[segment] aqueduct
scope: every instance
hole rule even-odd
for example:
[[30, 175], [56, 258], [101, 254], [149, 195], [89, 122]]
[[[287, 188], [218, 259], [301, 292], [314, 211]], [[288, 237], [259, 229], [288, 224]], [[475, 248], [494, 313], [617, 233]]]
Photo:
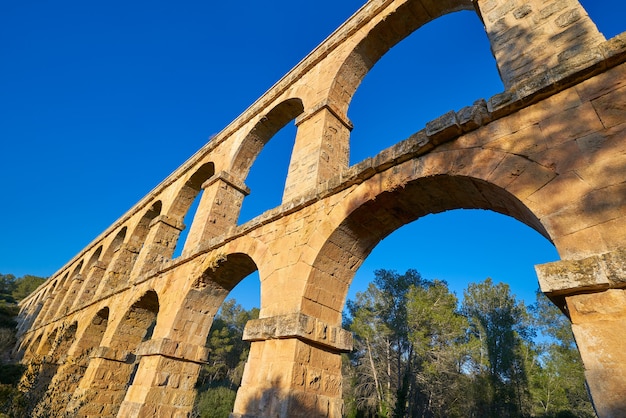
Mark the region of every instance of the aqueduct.
[[[427, 214], [459, 208], [488, 209], [511, 216], [540, 232], [556, 246], [561, 260], [536, 267], [541, 288], [570, 318], [584, 364], [588, 385], [600, 418], [626, 416], [626, 293], [626, 33], [606, 41], [577, 0], [371, 0], [250, 107], [21, 303], [19, 354], [27, 364], [41, 359], [29, 372], [39, 375], [38, 383], [54, 388], [51, 412], [76, 411], [77, 416], [162, 417], [189, 416], [194, 400], [194, 384], [207, 352], [205, 344], [214, 315], [229, 292], [245, 277], [258, 269], [261, 285], [261, 318], [247, 323], [245, 338], [253, 343], [233, 413], [234, 417], [342, 416], [341, 353], [351, 349], [351, 335], [341, 328], [341, 312], [353, 274], [376, 244], [394, 230]], [[346, 115], [353, 95], [367, 72], [390, 48], [429, 21], [458, 10], [474, 10], [482, 20], [506, 91], [434, 120], [407, 139], [353, 166], [348, 163], [351, 123]], [[244, 181], [256, 157], [275, 133], [293, 119], [298, 127], [281, 205], [240, 226], [236, 223], [247, 188]], [[200, 202], [180, 256], [172, 257], [187, 212], [198, 195]]]

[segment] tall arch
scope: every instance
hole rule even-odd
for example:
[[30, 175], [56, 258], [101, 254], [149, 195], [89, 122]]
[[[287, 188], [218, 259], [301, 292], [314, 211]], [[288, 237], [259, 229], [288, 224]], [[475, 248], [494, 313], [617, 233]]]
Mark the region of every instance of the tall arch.
[[71, 407], [66, 411], [71, 402], [74, 393], [84, 375], [89, 363], [90, 355], [100, 344], [108, 323], [109, 309], [104, 307], [94, 316], [81, 333], [77, 333], [78, 339], [67, 350], [64, 361], [60, 362], [60, 366], [51, 382], [44, 398], [39, 405], [40, 411], [43, 415], [44, 410], [52, 416], [61, 416], [66, 412], [70, 414], [77, 412]]
[[105, 271], [104, 263], [100, 260], [103, 251], [103, 247], [101, 244], [92, 254], [86, 266], [85, 272], [86, 278], [76, 298], [72, 299], [72, 308], [76, 308], [91, 300], [99, 283], [103, 276]]
[[408, 0], [373, 27], [355, 47], [343, 62], [336, 75], [330, 87], [329, 97], [331, 101], [342, 115], [346, 115], [350, 101], [364, 77], [380, 58], [391, 48], [423, 25], [436, 18], [446, 14], [462, 10], [475, 10], [471, 0], [452, 0], [433, 2], [421, 2]]
[[271, 139], [280, 130], [291, 121], [304, 112], [304, 107], [301, 99], [297, 98], [293, 98], [284, 101], [273, 108], [266, 114], [261, 117], [242, 142], [232, 160], [230, 171], [233, 176], [241, 181], [245, 179], [251, 167], [263, 148]]
[[[202, 364], [206, 362], [208, 354], [206, 344], [213, 320], [228, 293], [249, 274], [257, 270], [256, 264], [249, 255], [242, 253], [232, 253], [207, 260], [207, 266], [201, 275], [194, 280], [177, 313], [167, 337], [152, 340], [141, 345], [138, 352], [141, 358], [135, 379], [128, 391], [120, 410], [120, 416], [138, 416], [158, 414], [172, 416], [191, 413], [195, 396], [195, 384]], [[161, 370], [156, 377], [154, 370]], [[147, 402], [148, 398], [157, 402]]]
[[128, 389], [134, 379], [139, 361], [137, 354], [138, 348], [142, 342], [149, 340], [155, 327], [159, 310], [159, 301], [156, 291], [150, 290], [143, 294], [126, 312], [116, 328], [110, 343], [107, 347], [99, 347], [92, 351], [91, 358], [84, 377], [74, 393], [73, 398], [67, 408], [80, 416], [94, 414], [102, 416], [116, 416]]
[[[215, 166], [213, 162], [208, 162], [201, 165], [184, 184], [178, 193], [167, 217], [172, 220], [167, 224], [174, 225], [167, 229], [177, 235], [171, 256], [175, 257], [181, 255], [191, 228], [193, 228], [194, 220], [198, 216], [198, 224], [202, 223], [202, 217], [207, 215], [198, 210], [206, 205], [199, 204], [204, 200], [203, 185], [208, 180], [215, 174]], [[179, 228], [185, 228], [181, 231], [174, 231], [177, 226], [177, 222], [184, 222]]]
[[121, 274], [120, 270], [123, 266], [124, 241], [125, 241], [128, 229], [128, 226], [123, 226], [114, 236], [103, 255], [101, 261], [102, 271], [95, 273], [92, 277], [77, 303], [86, 304], [90, 302], [95, 298], [102, 295], [105, 291], [109, 277]]
[[[366, 197], [334, 230], [320, 251], [309, 279], [302, 306], [304, 314], [312, 314], [323, 310], [328, 313], [323, 315], [332, 325], [339, 326], [341, 322], [341, 314], [349, 286], [354, 274], [365, 258], [381, 240], [399, 228], [426, 215], [454, 209], [483, 209], [490, 210], [510, 216], [534, 229], [549, 240], [549, 233], [535, 214], [514, 195], [502, 187], [479, 178], [466, 176], [441, 174], [413, 180], [397, 190], [384, 191], [371, 200]], [[325, 288], [334, 289], [335, 298], [321, 300], [315, 291]]]
[[203, 184], [202, 197], [197, 210], [182, 253], [184, 257], [192, 252], [205, 242], [221, 235], [237, 224], [244, 198], [251, 193], [244, 182], [247, 177], [254, 162], [265, 146], [277, 132], [303, 112], [304, 108], [301, 98], [291, 98], [280, 103], [261, 116], [237, 147], [231, 160], [224, 170], [216, 173]]

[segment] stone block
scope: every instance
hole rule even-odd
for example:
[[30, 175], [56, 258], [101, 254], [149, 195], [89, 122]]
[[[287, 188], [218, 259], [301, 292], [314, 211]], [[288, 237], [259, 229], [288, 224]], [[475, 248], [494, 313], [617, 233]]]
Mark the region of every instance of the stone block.
[[342, 329], [330, 326], [315, 318], [300, 313], [292, 314], [254, 320], [249, 321], [245, 327], [243, 339], [247, 341], [259, 341], [273, 339], [282, 339], [297, 338], [319, 344], [338, 351], [350, 351], [352, 348], [352, 334]]
[[551, 295], [558, 295], [576, 293], [587, 291], [596, 291], [608, 289], [610, 284], [606, 275], [599, 262], [599, 258], [594, 257], [578, 260], [564, 260], [535, 266], [541, 290], [545, 293]]
[[623, 124], [626, 119], [626, 86], [624, 86], [598, 98], [592, 101], [593, 106], [597, 113], [605, 128], [610, 128], [622, 124]]
[[451, 111], [436, 119], [427, 123], [425, 128], [426, 134], [429, 138], [429, 140], [435, 144], [445, 142], [459, 136], [463, 132], [457, 118], [456, 112]]

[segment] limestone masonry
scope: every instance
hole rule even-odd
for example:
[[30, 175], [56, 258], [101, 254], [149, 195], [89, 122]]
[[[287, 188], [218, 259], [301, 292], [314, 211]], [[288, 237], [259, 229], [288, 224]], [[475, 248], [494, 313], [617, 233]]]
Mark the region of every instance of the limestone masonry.
[[[351, 350], [351, 334], [341, 328], [341, 313], [352, 276], [376, 244], [389, 233], [427, 214], [458, 208], [481, 208], [503, 213], [529, 225], [554, 243], [562, 260], [536, 267], [542, 290], [571, 318], [592, 398], [601, 418], [626, 416], [626, 117], [626, 33], [606, 41], [577, 0], [371, 0], [249, 108], [22, 302], [17, 353], [29, 368], [23, 386], [43, 391], [49, 382], [45, 408], [54, 416], [148, 417], [187, 417], [191, 413], [198, 370], [207, 357], [205, 342], [214, 317], [225, 297], [246, 275], [258, 270], [261, 282], [261, 319], [249, 322], [244, 335], [252, 345], [232, 417], [340, 417], [343, 411], [340, 353]], [[353, 95], [370, 68], [393, 46], [433, 18], [464, 9], [475, 11], [484, 24], [506, 91], [435, 120], [405, 140], [351, 167], [348, 160], [351, 123], [346, 114]], [[297, 128], [282, 204], [248, 223], [237, 225], [239, 210], [248, 190], [245, 181], [254, 160], [273, 135], [294, 118]], [[202, 195], [181, 256], [171, 258], [188, 209], [198, 194]]]

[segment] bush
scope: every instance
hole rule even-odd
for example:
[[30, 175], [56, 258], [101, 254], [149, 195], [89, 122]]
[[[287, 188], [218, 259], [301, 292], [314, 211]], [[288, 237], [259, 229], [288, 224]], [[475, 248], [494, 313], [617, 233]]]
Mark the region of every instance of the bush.
[[26, 400], [24, 394], [18, 390], [15, 386], [0, 384], [0, 418], [9, 417], [26, 417]]
[[194, 416], [201, 418], [228, 418], [234, 407], [236, 392], [225, 387], [217, 387], [208, 389], [206, 392], [202, 392], [197, 396], [195, 408], [196, 410]]

